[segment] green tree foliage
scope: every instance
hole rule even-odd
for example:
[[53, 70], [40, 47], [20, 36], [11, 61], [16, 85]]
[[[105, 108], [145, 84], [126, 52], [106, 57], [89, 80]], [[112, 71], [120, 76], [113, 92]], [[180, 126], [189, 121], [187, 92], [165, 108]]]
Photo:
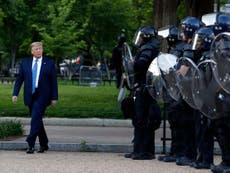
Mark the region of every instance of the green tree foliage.
[[15, 63], [15, 58], [16, 58], [19, 47], [22, 43], [24, 39], [28, 36], [27, 23], [28, 16], [27, 14], [28, 10], [23, 0], [16, 0], [18, 1], [12, 0], [7, 0], [5, 1], [0, 1], [0, 6], [3, 12], [3, 16], [2, 23], [3, 25], [0, 31], [0, 37], [2, 41], [0, 42], [2, 43], [1, 48], [5, 53], [4, 55], [11, 58], [8, 63], [11, 62], [11, 67], [14, 67]]
[[181, 0], [179, 5], [177, 9], [177, 15], [180, 21], [181, 20], [184, 18], [185, 18], [186, 14], [185, 5], [185, 0]]
[[[82, 52], [85, 60], [91, 64], [95, 64], [96, 60], [101, 60], [105, 54], [109, 57], [111, 52], [117, 41], [117, 37], [121, 34], [121, 29], [125, 29], [128, 42], [132, 42], [131, 41], [137, 28], [141, 26], [153, 24], [153, 12], [154, 14], [153, 4], [156, 0], [77, 0], [19, 0], [0, 0], [0, 24], [1, 28], [0, 33], [0, 51], [4, 51], [3, 58], [7, 57], [7, 61], [3, 63], [11, 63], [11, 68], [15, 65], [17, 61], [26, 56], [30, 55], [29, 44], [33, 41], [43, 41], [46, 55], [59, 61], [64, 57], [74, 57], [77, 52]], [[185, 2], [189, 2], [186, 0], [180, 0], [180, 5], [177, 10], [179, 19], [183, 18], [185, 14]], [[156, 20], [160, 20], [159, 16]], [[221, 2], [227, 0], [220, 0]]]
[[3, 12], [1, 8], [0, 9], [0, 26], [2, 26], [2, 22], [4, 21], [2, 21], [4, 13]]
[[147, 25], [151, 25], [153, 24], [152, 19], [153, 21], [153, 6], [154, 0], [133, 0], [134, 9], [133, 11], [137, 25], [138, 27]]
[[130, 13], [130, 8], [132, 12], [132, 2], [129, 0], [116, 0], [115, 4], [114, 1], [108, 0], [96, 0], [94, 1], [90, 2], [87, 11], [87, 13], [88, 19], [86, 24], [85, 22], [85, 26], [86, 36], [88, 36], [87, 40], [89, 41], [92, 46], [91, 47], [91, 51], [95, 51], [95, 54], [97, 54], [101, 57], [102, 57], [105, 51], [110, 49], [114, 46], [114, 42], [111, 40], [117, 40], [117, 37], [120, 33], [122, 28], [126, 29], [127, 31], [132, 30], [131, 20], [132, 22], [134, 17], [132, 13]]
[[43, 24], [43, 28], [40, 32], [40, 34], [45, 44], [45, 51], [47, 55], [52, 57], [59, 58], [63, 57], [64, 56], [70, 56], [74, 54], [75, 50], [75, 42], [76, 35], [77, 33], [75, 29], [76, 27], [76, 22], [70, 19], [68, 19], [70, 12], [71, 14], [72, 7], [75, 1], [76, 0], [60, 0], [50, 4], [48, 6], [49, 13], [47, 17], [48, 22], [47, 24]]
[[45, 44], [45, 54], [50, 57], [56, 58], [58, 62], [63, 57], [73, 57], [77, 51], [82, 51], [92, 64], [95, 62], [95, 59], [99, 59], [103, 56], [105, 52], [111, 51], [117, 40], [117, 37], [120, 33], [121, 29], [126, 29], [128, 35], [133, 36], [133, 32], [137, 27], [136, 22], [136, 18], [133, 12], [135, 9], [132, 0], [118, 0], [114, 1], [106, 0], [49, 0], [51, 1], [41, 0], [36, 1], [30, 0], [4, 0], [6, 1], [0, 0], [0, 4], [3, 12], [2, 16], [0, 10], [0, 20], [3, 15], [3, 28], [0, 34], [0, 42], [4, 44], [0, 47], [8, 56], [13, 68], [15, 64], [15, 59], [17, 56], [17, 61], [26, 56], [30, 55], [29, 44], [33, 41], [43, 41]]

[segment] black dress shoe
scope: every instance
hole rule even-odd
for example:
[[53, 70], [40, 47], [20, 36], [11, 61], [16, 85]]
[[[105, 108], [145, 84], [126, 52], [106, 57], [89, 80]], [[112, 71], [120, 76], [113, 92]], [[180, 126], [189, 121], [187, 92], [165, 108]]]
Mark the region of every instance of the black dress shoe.
[[125, 154], [124, 157], [127, 158], [132, 158], [132, 156], [134, 153], [133, 152], [131, 153]]
[[40, 146], [37, 152], [39, 153], [43, 153], [49, 149], [49, 147], [47, 146]]
[[28, 154], [33, 154], [35, 150], [34, 147], [29, 147], [26, 152]]

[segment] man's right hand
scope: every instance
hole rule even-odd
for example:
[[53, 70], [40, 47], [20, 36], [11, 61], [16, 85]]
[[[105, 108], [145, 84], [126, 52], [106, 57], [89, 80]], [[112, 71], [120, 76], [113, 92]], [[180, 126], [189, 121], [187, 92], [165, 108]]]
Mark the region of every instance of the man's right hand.
[[14, 104], [17, 103], [17, 96], [13, 96], [12, 99], [12, 101]]

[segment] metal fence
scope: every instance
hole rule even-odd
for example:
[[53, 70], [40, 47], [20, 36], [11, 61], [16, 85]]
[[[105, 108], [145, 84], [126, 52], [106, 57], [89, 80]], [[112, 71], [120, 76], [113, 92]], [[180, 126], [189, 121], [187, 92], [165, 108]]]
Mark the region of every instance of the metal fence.
[[85, 85], [94, 86], [101, 85], [102, 83], [102, 72], [95, 66], [82, 66], [80, 67], [79, 78], [79, 85]]

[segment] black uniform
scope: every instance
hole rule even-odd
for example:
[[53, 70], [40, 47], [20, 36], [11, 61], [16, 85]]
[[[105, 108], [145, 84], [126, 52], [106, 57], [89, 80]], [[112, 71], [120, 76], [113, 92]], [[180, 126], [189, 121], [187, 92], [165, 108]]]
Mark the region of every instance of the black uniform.
[[212, 125], [211, 127], [214, 132], [214, 135], [216, 138], [221, 150], [221, 154], [222, 160], [220, 164], [218, 165], [211, 165], [211, 168], [212, 172], [219, 173], [221, 173], [225, 171], [223, 170], [228, 170], [230, 173], [230, 132], [229, 134], [230, 128], [230, 95], [228, 94], [223, 90], [222, 90], [219, 92], [225, 96], [223, 100], [221, 98], [220, 102], [222, 102], [220, 104], [222, 108], [223, 112], [222, 113], [222, 117], [218, 119], [214, 120], [212, 120]]
[[[230, 96], [229, 92], [228, 94], [223, 90], [220, 91], [220, 93], [225, 96], [224, 97], [223, 99], [219, 98], [218, 101], [219, 105], [221, 105], [219, 108], [223, 110], [223, 117], [219, 119], [214, 121], [215, 133], [215, 135], [220, 146], [222, 155], [222, 161], [220, 164], [213, 167], [211, 169], [214, 173], [214, 171], [218, 172], [219, 169], [221, 171], [227, 169], [229, 170], [224, 172], [230, 172], [230, 132], [229, 134], [230, 128]], [[222, 55], [225, 58], [230, 56], [229, 50], [230, 48], [229, 43], [230, 37], [225, 35], [224, 33], [222, 34], [226, 36], [224, 37], [221, 36], [223, 35], [218, 33], [227, 32], [230, 33], [230, 15], [226, 14], [219, 14], [217, 17], [216, 22], [214, 27], [214, 31], [220, 41], [220, 42], [225, 41], [225, 44], [226, 48], [224, 48], [228, 51], [222, 50], [224, 51]], [[217, 34], [219, 34], [219, 38], [218, 36]], [[228, 63], [229, 65], [229, 60]]]
[[153, 154], [154, 156], [154, 142], [155, 138], [154, 129], [151, 122], [149, 122], [150, 119], [149, 114], [150, 116], [149, 111], [154, 108], [154, 104], [156, 108], [156, 101], [152, 98], [147, 89], [145, 85], [146, 81], [146, 73], [150, 64], [154, 58], [158, 55], [159, 51], [159, 42], [158, 40], [154, 38], [148, 43], [140, 48], [136, 56], [136, 59], [134, 64], [135, 78], [136, 89], [135, 98], [135, 117], [133, 122], [134, 126], [134, 153], [137, 153], [144, 156], [146, 155]]
[[[176, 163], [178, 165], [188, 165], [193, 161], [195, 160], [196, 156], [196, 152], [195, 131], [195, 118], [194, 109], [187, 104], [181, 97], [178, 101], [177, 101], [170, 107], [171, 111], [169, 114], [176, 114], [177, 118], [176, 117], [177, 121], [176, 123], [177, 127], [176, 129], [177, 133], [176, 135], [178, 140], [177, 142], [180, 147], [179, 156], [179, 158], [177, 158]], [[191, 43], [185, 43], [182, 57], [186, 57], [192, 59], [194, 59], [194, 55], [192, 49], [191, 51], [192, 45]], [[178, 65], [178, 70], [182, 64], [183, 66], [183, 63]]]
[[[180, 119], [181, 118], [177, 115], [177, 111], [175, 111], [174, 106], [174, 104], [175, 106], [177, 101], [171, 98], [172, 97], [167, 94], [167, 91], [165, 91], [165, 93], [167, 101], [165, 101], [164, 106], [168, 117], [168, 121], [170, 126], [171, 134], [171, 140], [170, 153], [164, 156], [160, 156], [159, 155], [158, 160], [168, 162], [173, 162], [177, 160], [175, 159], [182, 155], [182, 151], [184, 144], [180, 142], [181, 140], [179, 124], [178, 123], [178, 119]], [[177, 41], [175, 44], [170, 46], [168, 50], [168, 53], [172, 54], [178, 57], [181, 57], [183, 54], [184, 42], [182, 41]]]
[[[208, 118], [202, 113], [198, 110], [197, 110], [193, 113], [195, 113], [195, 120], [196, 138], [197, 156], [196, 160], [195, 162], [191, 164], [191, 166], [197, 169], [209, 169], [211, 165], [212, 163], [213, 165], [214, 145], [214, 125], [212, 120]], [[202, 55], [199, 61], [198, 62], [204, 61], [205, 60], [210, 59], [210, 57], [209, 50], [204, 50], [206, 51], [203, 51]], [[211, 67], [208, 67], [207, 65], [206, 69], [201, 69], [206, 73], [210, 73]], [[210, 77], [208, 80], [212, 79], [210, 75], [206, 75]], [[199, 53], [200, 54], [202, 51]]]
[[[177, 101], [175, 105], [172, 106], [172, 110], [176, 112], [178, 116], [178, 123], [177, 121], [178, 129], [177, 127], [178, 132], [178, 136], [180, 136], [180, 140], [177, 142], [182, 146], [181, 149], [180, 153], [181, 157], [180, 157], [176, 160], [176, 164], [179, 165], [190, 165], [191, 162], [196, 159], [196, 153], [195, 132], [195, 126], [194, 109], [192, 108], [181, 98], [181, 99]], [[193, 60], [195, 57], [192, 50], [192, 43], [191, 45], [192, 38], [195, 32], [202, 24], [200, 20], [194, 17], [186, 17], [186, 18], [182, 20], [181, 25], [182, 32], [181, 33], [182, 38], [185, 42], [186, 43], [184, 47], [183, 54], [181, 58], [185, 57], [190, 58]], [[177, 67], [180, 72], [182, 65], [186, 65], [187, 64], [183, 64], [183, 60], [181, 64], [180, 62]]]
[[139, 28], [135, 44], [139, 47], [138, 48], [135, 58], [134, 67], [134, 89], [135, 97], [134, 106], [135, 114], [133, 119], [134, 133], [134, 139], [133, 141], [134, 145], [132, 154], [125, 155], [125, 157], [130, 157], [135, 160], [151, 159], [155, 158], [155, 129], [159, 127], [161, 121], [156, 125], [156, 117], [160, 117], [160, 109], [155, 100], [150, 95], [146, 86], [146, 74], [148, 70], [149, 66], [153, 59], [157, 57], [159, 53], [160, 42], [156, 37], [157, 32], [154, 28], [150, 26]]

